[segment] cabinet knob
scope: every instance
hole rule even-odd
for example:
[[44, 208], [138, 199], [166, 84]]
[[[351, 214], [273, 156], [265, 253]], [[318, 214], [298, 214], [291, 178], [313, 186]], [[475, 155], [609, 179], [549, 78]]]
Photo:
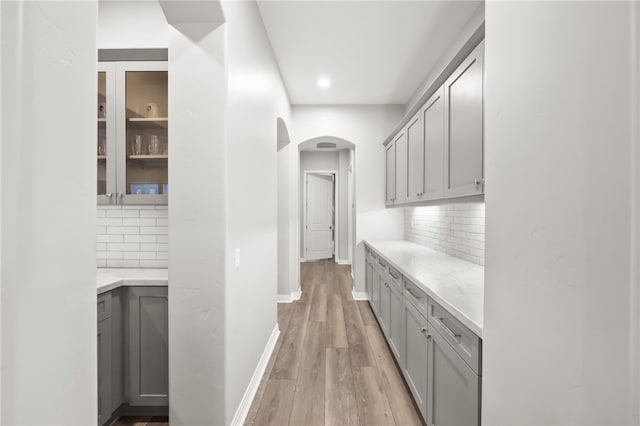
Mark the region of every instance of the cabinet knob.
[[111, 193], [107, 193], [104, 195], [108, 198], [112, 198], [113, 194]]
[[480, 184], [480, 180], [476, 179], [475, 178], [474, 183], [476, 186]]

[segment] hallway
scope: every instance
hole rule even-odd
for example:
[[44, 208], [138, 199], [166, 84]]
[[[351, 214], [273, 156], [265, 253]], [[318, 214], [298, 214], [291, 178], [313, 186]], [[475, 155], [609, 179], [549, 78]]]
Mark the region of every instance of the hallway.
[[293, 425], [297, 426], [328, 425], [421, 425], [421, 420], [383, 336], [367, 302], [353, 300], [351, 293], [352, 283], [348, 266], [338, 265], [331, 260], [303, 263], [301, 268], [302, 296], [298, 302], [278, 305], [278, 321], [281, 333], [245, 423], [247, 426], [270, 425]]

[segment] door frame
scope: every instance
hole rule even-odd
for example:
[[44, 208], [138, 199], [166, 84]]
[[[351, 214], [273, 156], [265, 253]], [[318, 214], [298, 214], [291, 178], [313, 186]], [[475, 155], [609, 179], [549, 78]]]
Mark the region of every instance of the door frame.
[[307, 231], [307, 180], [309, 174], [314, 175], [333, 175], [333, 181], [334, 185], [333, 194], [333, 202], [334, 210], [333, 219], [334, 223], [333, 244], [333, 253], [334, 261], [337, 262], [338, 258], [336, 255], [336, 238], [339, 237], [339, 220], [338, 222], [339, 214], [339, 198], [337, 194], [339, 187], [339, 179], [338, 170], [304, 170], [303, 173], [304, 178], [303, 183], [303, 240], [303, 251], [304, 255], [301, 260], [306, 263]]

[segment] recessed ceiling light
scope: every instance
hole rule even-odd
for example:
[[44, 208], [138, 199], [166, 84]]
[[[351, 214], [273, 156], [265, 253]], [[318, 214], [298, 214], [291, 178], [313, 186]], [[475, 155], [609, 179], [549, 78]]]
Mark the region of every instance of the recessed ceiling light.
[[318, 86], [323, 89], [329, 88], [331, 85], [331, 83], [329, 79], [324, 77], [318, 80]]

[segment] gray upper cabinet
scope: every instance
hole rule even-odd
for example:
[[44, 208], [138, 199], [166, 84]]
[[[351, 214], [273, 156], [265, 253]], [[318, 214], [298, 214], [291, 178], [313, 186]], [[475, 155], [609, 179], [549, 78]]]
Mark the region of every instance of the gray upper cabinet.
[[425, 200], [443, 199], [444, 159], [444, 130], [445, 126], [444, 93], [442, 86], [427, 102], [421, 111], [422, 122], [424, 131], [424, 195], [422, 198]]
[[169, 187], [168, 182], [168, 68], [166, 62], [144, 61], [146, 62], [103, 62], [98, 64], [97, 147], [97, 204], [167, 204]]
[[395, 197], [394, 204], [402, 204], [407, 202], [407, 182], [408, 176], [407, 163], [408, 157], [406, 132], [402, 132], [396, 139], [394, 143], [395, 149]]
[[432, 330], [427, 358], [428, 362], [427, 375], [429, 376], [427, 393], [428, 397], [427, 404], [427, 423], [432, 426], [478, 426], [480, 422], [480, 377], [469, 367], [440, 334], [437, 330]]
[[386, 168], [386, 188], [385, 192], [386, 196], [385, 203], [388, 205], [392, 205], [395, 200], [395, 148], [393, 143], [387, 146], [385, 150]]
[[444, 196], [448, 198], [479, 194], [483, 193], [483, 66], [484, 42], [481, 42], [454, 72], [444, 84], [444, 96], [446, 117], [445, 136], [445, 183]]
[[406, 123], [402, 129], [386, 141], [386, 206], [484, 194], [484, 122], [483, 111], [484, 79], [484, 40], [469, 55]]
[[130, 349], [130, 404], [138, 406], [168, 406], [168, 287], [130, 287], [129, 292], [129, 305], [130, 323], [129, 327]]
[[408, 158], [407, 162], [408, 170], [408, 179], [407, 202], [413, 202], [422, 200], [425, 192], [425, 178], [424, 174], [425, 168], [425, 154], [424, 135], [422, 123], [422, 114], [419, 112], [410, 120], [407, 126], [407, 140]]

